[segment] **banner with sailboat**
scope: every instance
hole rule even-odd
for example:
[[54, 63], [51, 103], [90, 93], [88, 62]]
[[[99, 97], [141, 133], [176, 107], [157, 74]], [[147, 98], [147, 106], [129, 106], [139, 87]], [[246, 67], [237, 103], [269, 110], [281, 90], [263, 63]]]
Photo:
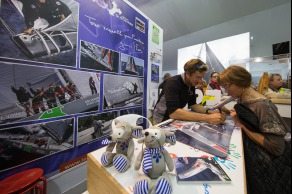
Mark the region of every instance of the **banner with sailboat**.
[[79, 39], [98, 45], [102, 45], [104, 47], [119, 53], [123, 53], [142, 59], [146, 59], [147, 55], [148, 29], [148, 20], [128, 5], [122, 0], [110, 0], [106, 1], [102, 0], [80, 0], [79, 27]]
[[124, 74], [133, 75], [142, 77], [144, 73], [144, 60], [130, 56], [131, 55], [121, 54], [121, 73]]
[[103, 107], [103, 109], [110, 109], [122, 107], [142, 105], [143, 101], [144, 88], [143, 84], [143, 80], [144, 79], [135, 77], [121, 76], [117, 79], [117, 75], [105, 75], [104, 80], [104, 91], [103, 91], [105, 99]]
[[80, 68], [85, 69], [99, 70], [100, 71], [118, 73], [119, 71], [119, 53], [104, 47], [93, 44], [85, 41], [81, 41], [80, 50]]
[[48, 177], [58, 174], [60, 166], [103, 146], [102, 142], [111, 132], [110, 124], [112, 119], [123, 114], [133, 114], [146, 115], [146, 109], [147, 68], [148, 56], [148, 20], [135, 9], [122, 0], [0, 0], [0, 44], [3, 45], [0, 50], [0, 92], [0, 180], [19, 171], [37, 166], [44, 169], [44, 174]]
[[0, 172], [31, 161], [63, 151], [64, 151], [73, 147], [74, 137], [74, 119], [66, 119], [58, 121], [50, 122], [39, 124], [34, 124], [10, 128], [2, 129], [0, 131]]
[[0, 97], [0, 125], [38, 120], [42, 120], [65, 116], [86, 112], [97, 111], [99, 110], [99, 93], [100, 89], [99, 78], [99, 74], [53, 68], [48, 68], [16, 64], [0, 63], [0, 75], [1, 79], [0, 88], [1, 92]]
[[118, 117], [118, 112], [116, 111], [112, 111], [114, 112], [109, 112], [100, 114], [96, 114], [85, 116], [78, 117], [78, 128], [77, 139], [76, 144], [79, 145], [87, 143], [92, 141], [98, 139], [104, 138], [110, 135], [112, 131], [111, 125], [113, 120], [117, 117]]
[[1, 2], [0, 19], [0, 23], [1, 27], [0, 32], [0, 41], [1, 45], [6, 45], [5, 48], [0, 50], [0, 57], [6, 58], [10, 58], [18, 60], [24, 60], [42, 62], [67, 66], [71, 66], [75, 67], [76, 63], [76, 47], [77, 39], [78, 17], [78, 3], [73, 0], [48, 0], [43, 3], [39, 1], [15, 0], [2, 0]]

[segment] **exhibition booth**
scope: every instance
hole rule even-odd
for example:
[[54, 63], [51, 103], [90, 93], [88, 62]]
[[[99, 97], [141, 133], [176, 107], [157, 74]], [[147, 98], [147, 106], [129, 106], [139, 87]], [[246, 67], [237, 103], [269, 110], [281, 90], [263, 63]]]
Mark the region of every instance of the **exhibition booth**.
[[[0, 114], [0, 181], [19, 172], [34, 168], [43, 169], [43, 175], [47, 178], [48, 186], [48, 192], [55, 192], [54, 189], [68, 190], [75, 184], [86, 181], [86, 170], [76, 175], [74, 179], [66, 174], [78, 172], [86, 165], [87, 154], [104, 146], [103, 142], [111, 133], [111, 124], [113, 119], [119, 116], [128, 114], [149, 115], [148, 109], [149, 89], [158, 87], [162, 70], [162, 58], [163, 30], [136, 8], [123, 0], [109, 1], [77, 0], [62, 0], [53, 5], [48, 2], [30, 2], [15, 0], [0, 1], [1, 5], [0, 15], [2, 28], [0, 32], [2, 45], [0, 52], [1, 79]], [[62, 185], [62, 181], [71, 182]]]
[[[91, 0], [62, 0], [53, 5], [17, 0], [2, 0], [0, 4], [0, 22], [2, 27], [0, 31], [0, 40], [3, 45], [0, 50], [0, 74], [1, 79], [0, 90], [0, 182], [18, 173], [34, 169], [41, 171], [41, 183], [34, 182], [36, 188], [46, 184], [47, 193], [64, 192], [81, 183], [86, 183], [87, 194], [104, 193], [134, 193], [136, 181], [143, 175], [143, 169], [134, 169], [136, 158], [144, 148], [139, 139], [144, 137], [146, 128], [158, 127], [165, 132], [175, 133], [176, 140], [169, 139], [164, 141], [174, 145], [165, 144], [164, 148], [168, 151], [172, 161], [176, 158], [205, 158], [219, 164], [219, 171], [207, 162], [201, 172], [190, 172], [193, 176], [204, 171], [211, 180], [192, 183], [178, 182], [176, 169], [165, 169], [171, 183], [172, 193], [230, 193], [247, 194], [245, 172], [243, 143], [241, 130], [229, 116], [225, 125], [220, 126], [172, 120], [153, 126], [149, 119], [152, 115], [159, 93], [158, 88], [164, 74], [163, 69], [163, 29], [129, 2], [122, 0], [109, 1]], [[291, 61], [290, 54], [279, 58], [272, 57], [250, 58], [250, 33], [246, 32], [222, 39], [203, 43], [178, 50], [177, 74], [183, 73], [183, 64], [191, 58], [200, 58], [214, 71], [220, 72], [231, 65], [239, 65], [251, 72], [255, 86], [259, 82], [264, 72], [281, 74], [282, 78], [287, 80], [287, 87], [291, 90]], [[112, 143], [109, 139], [112, 135], [116, 125], [116, 120], [128, 122], [133, 127], [141, 129], [135, 136], [133, 143], [133, 156], [128, 162], [129, 168], [121, 174], [114, 165], [104, 166], [104, 154]], [[291, 98], [289, 99], [272, 99], [282, 117], [291, 123]], [[232, 101], [225, 105], [230, 109], [238, 102]], [[228, 182], [222, 182], [223, 171], [227, 174]], [[207, 134], [201, 134], [196, 130], [203, 127]], [[208, 71], [204, 78], [208, 83], [211, 72]], [[222, 101], [228, 98], [227, 94], [218, 101]], [[223, 47], [226, 51], [224, 55], [221, 51]], [[211, 182], [214, 176], [217, 182]], [[185, 130], [192, 129], [192, 133]], [[116, 148], [110, 151], [116, 152]]]

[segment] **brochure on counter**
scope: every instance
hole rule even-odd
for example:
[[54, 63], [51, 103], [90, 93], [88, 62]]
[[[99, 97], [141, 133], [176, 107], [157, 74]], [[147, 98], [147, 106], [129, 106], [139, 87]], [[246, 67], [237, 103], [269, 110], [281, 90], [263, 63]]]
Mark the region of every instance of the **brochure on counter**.
[[230, 142], [231, 137], [234, 129], [238, 128], [235, 124], [231, 117], [232, 116], [227, 116], [226, 120], [224, 125], [214, 125], [209, 123], [203, 122], [195, 122], [175, 120], [169, 120], [159, 125], [157, 125], [165, 130], [174, 131], [176, 136], [176, 140], [180, 142], [190, 146], [201, 150], [222, 158], [226, 158], [228, 154]]
[[215, 159], [214, 157], [176, 157], [174, 161], [175, 163], [176, 174], [177, 182], [180, 183], [222, 183], [226, 184], [227, 183], [231, 183], [231, 179], [230, 178], [227, 174], [221, 167]]

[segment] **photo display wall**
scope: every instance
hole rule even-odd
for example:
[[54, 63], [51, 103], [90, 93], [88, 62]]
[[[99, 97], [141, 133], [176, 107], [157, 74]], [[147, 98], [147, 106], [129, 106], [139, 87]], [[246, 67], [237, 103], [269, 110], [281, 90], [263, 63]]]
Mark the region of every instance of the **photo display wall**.
[[122, 0], [48, 0], [44, 1], [9, 0], [2, 0], [0, 12], [0, 70], [0, 180], [1, 180], [17, 172], [31, 168], [42, 168], [47, 178], [72, 167], [71, 161], [75, 161], [79, 158], [86, 161], [86, 154], [103, 146], [103, 142], [111, 133], [111, 123], [113, 119], [121, 115], [128, 114], [146, 115], [146, 104], [148, 39], [148, 20]]

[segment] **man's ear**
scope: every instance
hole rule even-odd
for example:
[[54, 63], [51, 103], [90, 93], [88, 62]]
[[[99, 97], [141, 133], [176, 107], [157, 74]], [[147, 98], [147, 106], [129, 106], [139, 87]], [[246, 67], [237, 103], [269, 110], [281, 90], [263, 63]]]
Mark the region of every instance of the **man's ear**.
[[166, 137], [165, 143], [170, 143], [172, 145], [176, 144], [176, 138], [174, 133], [169, 131], [166, 131], [164, 132]]

